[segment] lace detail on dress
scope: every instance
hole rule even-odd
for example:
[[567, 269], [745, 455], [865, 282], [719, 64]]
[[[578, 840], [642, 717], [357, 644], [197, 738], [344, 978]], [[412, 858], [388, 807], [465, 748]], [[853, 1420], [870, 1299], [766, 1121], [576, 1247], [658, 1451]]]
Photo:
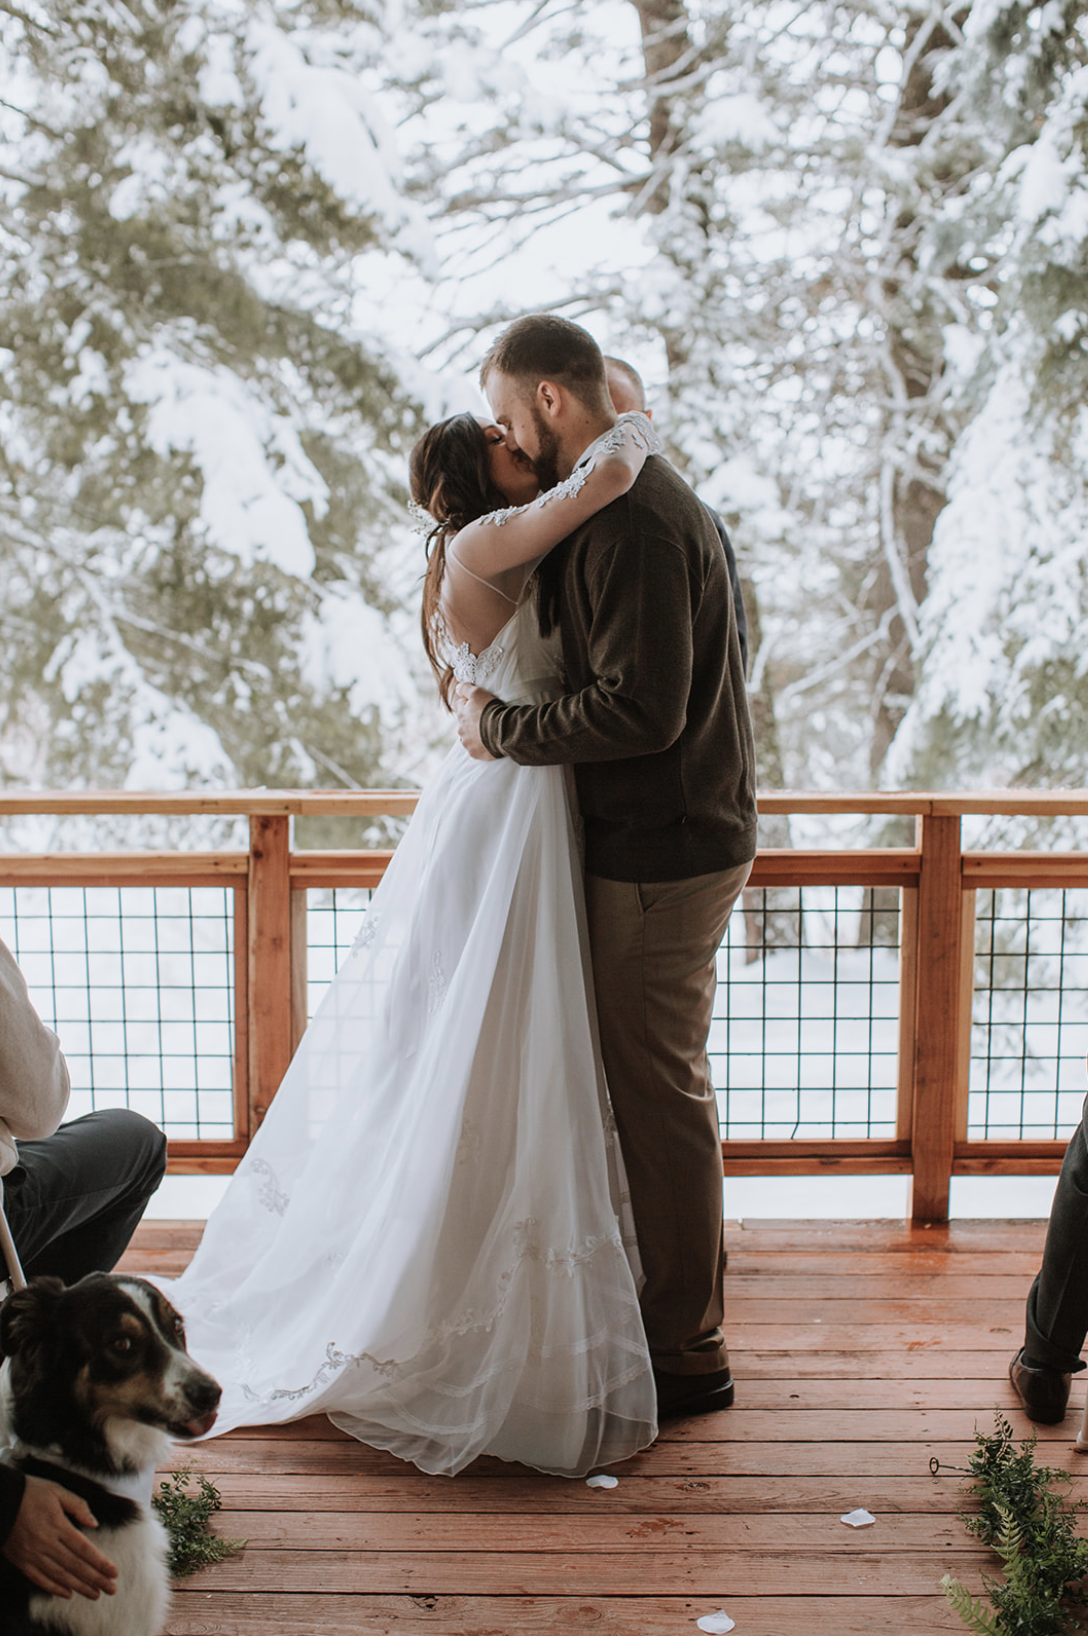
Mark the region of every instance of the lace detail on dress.
[[[499, 1298], [491, 1308], [481, 1311], [470, 1307], [431, 1326], [422, 1337], [414, 1360], [380, 1359], [370, 1352], [344, 1353], [331, 1341], [326, 1346], [325, 1359], [307, 1384], [297, 1388], [276, 1388], [261, 1394], [242, 1382], [243, 1395], [252, 1403], [297, 1402], [309, 1398], [336, 1375], [352, 1365], [366, 1365], [383, 1378], [408, 1377], [418, 1368], [417, 1358], [426, 1351], [477, 1330], [490, 1330], [501, 1320], [510, 1299], [514, 1280], [524, 1262], [532, 1261], [551, 1274], [571, 1277], [604, 1250], [614, 1250], [622, 1257], [624, 1253], [619, 1231], [591, 1236], [569, 1250], [542, 1247], [535, 1236], [538, 1223], [534, 1217], [513, 1224], [515, 1260], [498, 1278]], [[634, 1366], [632, 1375], [643, 1365]]]
[[468, 642], [464, 642], [454, 652], [451, 665], [456, 681], [478, 686], [496, 670], [506, 652], [502, 646], [493, 643], [478, 655], [472, 653]]
[[368, 1362], [378, 1374], [389, 1375], [395, 1373], [397, 1365], [391, 1362], [379, 1360], [365, 1353], [355, 1355], [342, 1353], [331, 1341], [326, 1347], [325, 1361], [307, 1385], [296, 1389], [281, 1388], [262, 1395], [243, 1381], [242, 1392], [248, 1400], [255, 1403], [265, 1403], [279, 1401], [298, 1401], [311, 1395], [321, 1386], [350, 1364]]
[[542, 1265], [547, 1272], [570, 1276], [593, 1259], [603, 1246], [613, 1244], [622, 1248], [622, 1242], [618, 1232], [592, 1236], [573, 1249], [564, 1252], [551, 1247], [544, 1249], [535, 1237], [538, 1224], [533, 1217], [514, 1224], [514, 1237], [520, 1260], [528, 1260]]
[[376, 938], [382, 917], [380, 911], [368, 910], [365, 914], [363, 923], [352, 945], [351, 953], [355, 954], [370, 947]]
[[[592, 467], [592, 461], [577, 466], [570, 476], [549, 489], [544, 491], [528, 504], [490, 512], [478, 519], [481, 524], [488, 524], [501, 527], [512, 519], [534, 509], [538, 510], [550, 502], [562, 498], [573, 498], [579, 494]], [[593, 449], [599, 447], [595, 442]]]
[[584, 452], [569, 477], [544, 491], [528, 504], [496, 510], [478, 518], [479, 523], [500, 526], [533, 509], [539, 509], [557, 499], [576, 497], [580, 492], [599, 455], [621, 451], [625, 444], [627, 431], [631, 433], [636, 443], [645, 449], [648, 455], [661, 452], [661, 443], [647, 416], [640, 412], [628, 412], [618, 418], [613, 427], [596, 439]]
[[661, 453], [661, 442], [648, 417], [643, 412], [633, 411], [620, 416], [611, 429], [596, 440], [587, 453], [594, 455], [605, 452], [618, 452], [624, 445], [624, 433], [629, 430], [637, 444], [645, 449], [648, 455]]
[[264, 1178], [258, 1189], [258, 1200], [265, 1209], [280, 1216], [284, 1215], [291, 1198], [280, 1186], [275, 1172], [269, 1163], [261, 1158], [254, 1158], [251, 1163], [251, 1169], [255, 1174]]

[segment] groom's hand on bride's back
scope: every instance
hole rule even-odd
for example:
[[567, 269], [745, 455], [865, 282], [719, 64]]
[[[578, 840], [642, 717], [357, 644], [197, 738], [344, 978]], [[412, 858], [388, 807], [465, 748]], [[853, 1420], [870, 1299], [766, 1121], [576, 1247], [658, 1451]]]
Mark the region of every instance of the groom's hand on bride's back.
[[480, 737], [479, 728], [480, 717], [484, 709], [494, 696], [485, 690], [467, 683], [459, 683], [454, 690], [453, 702], [458, 724], [458, 734], [463, 747], [472, 759], [485, 760], [495, 759], [485, 747]]

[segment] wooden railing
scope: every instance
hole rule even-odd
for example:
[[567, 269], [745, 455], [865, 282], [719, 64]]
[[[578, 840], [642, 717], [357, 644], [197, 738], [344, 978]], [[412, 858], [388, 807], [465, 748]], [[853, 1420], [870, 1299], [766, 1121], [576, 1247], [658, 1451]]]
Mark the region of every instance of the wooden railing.
[[[726, 1174], [910, 1174], [912, 1215], [917, 1222], [946, 1220], [952, 1175], [1052, 1174], [1059, 1168], [1065, 1141], [968, 1141], [967, 1120], [975, 892], [985, 888], [1088, 887], [1088, 857], [1075, 853], [963, 852], [960, 821], [964, 815], [1088, 816], [1088, 791], [989, 793], [762, 793], [762, 814], [906, 815], [916, 819], [916, 845], [910, 848], [763, 851], [752, 870], [751, 887], [849, 886], [898, 888], [901, 895], [898, 1102], [896, 1135], [885, 1139], [726, 1142], [722, 1150]], [[232, 1171], [267, 1110], [305, 1026], [307, 888], [376, 885], [391, 855], [388, 851], [291, 851], [290, 824], [292, 816], [396, 816], [411, 813], [417, 798], [413, 792], [0, 792], [0, 815], [200, 815], [249, 819], [249, 851], [0, 854], [0, 885], [226, 885], [234, 891], [235, 945], [234, 1136], [229, 1140], [172, 1140], [170, 1166], [177, 1173]]]

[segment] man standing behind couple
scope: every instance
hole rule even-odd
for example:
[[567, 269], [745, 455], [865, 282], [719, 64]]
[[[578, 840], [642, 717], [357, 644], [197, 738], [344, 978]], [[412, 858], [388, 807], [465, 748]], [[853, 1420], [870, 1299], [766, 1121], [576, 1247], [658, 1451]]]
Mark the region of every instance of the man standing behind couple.
[[[586, 904], [602, 1053], [627, 1173], [645, 1281], [640, 1298], [662, 1417], [706, 1412], [731, 1405], [734, 1390], [723, 1331], [722, 1169], [716, 1102], [706, 1051], [716, 983], [716, 955], [732, 909], [749, 875], [756, 848], [755, 765], [737, 623], [723, 548], [702, 503], [663, 459], [651, 455], [628, 493], [588, 519], [536, 569], [542, 631], [560, 631], [567, 692], [542, 704], [509, 704], [466, 682], [456, 690], [460, 737], [474, 759], [506, 758], [525, 765], [571, 764], [584, 828]], [[509, 447], [530, 457], [544, 490], [571, 476], [584, 453], [615, 421], [600, 349], [579, 325], [538, 314], [517, 320], [492, 346], [481, 369], [482, 385]]]

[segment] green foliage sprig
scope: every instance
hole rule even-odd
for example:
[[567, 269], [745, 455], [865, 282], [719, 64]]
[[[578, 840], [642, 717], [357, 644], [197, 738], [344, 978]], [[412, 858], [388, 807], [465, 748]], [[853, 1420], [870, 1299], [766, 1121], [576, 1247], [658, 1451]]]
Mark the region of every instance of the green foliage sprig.
[[168, 1568], [174, 1578], [184, 1577], [206, 1566], [222, 1561], [242, 1548], [248, 1542], [223, 1538], [211, 1533], [208, 1520], [221, 1506], [221, 1497], [214, 1485], [201, 1473], [197, 1474], [197, 1492], [192, 1492], [190, 1485], [193, 1468], [188, 1465], [161, 1482], [151, 1504], [168, 1531], [170, 1546]]
[[1034, 1434], [1015, 1451], [1011, 1424], [997, 1411], [993, 1435], [976, 1434], [976, 1447], [968, 1462], [973, 1478], [969, 1491], [980, 1499], [979, 1514], [962, 1518], [968, 1531], [996, 1551], [1004, 1566], [1005, 1582], [982, 1578], [994, 1612], [949, 1573], [941, 1581], [946, 1597], [967, 1628], [984, 1636], [1060, 1636], [1085, 1629], [1073, 1613], [1088, 1606], [1088, 1597], [1081, 1583], [1088, 1571], [1088, 1541], [1078, 1537], [1073, 1526], [1084, 1504], [1071, 1502], [1058, 1491], [1071, 1483], [1068, 1473], [1034, 1464], [1037, 1439]]

